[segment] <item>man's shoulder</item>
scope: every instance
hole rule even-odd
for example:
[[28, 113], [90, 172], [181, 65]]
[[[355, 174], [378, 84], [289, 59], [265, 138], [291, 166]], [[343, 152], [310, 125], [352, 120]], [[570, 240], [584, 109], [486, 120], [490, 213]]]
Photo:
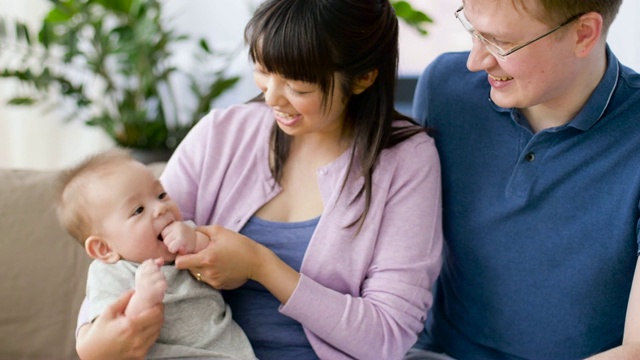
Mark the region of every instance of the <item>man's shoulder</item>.
[[456, 68], [462, 67], [466, 67], [466, 63], [470, 53], [469, 51], [461, 51], [459, 52], [446, 52], [441, 54], [434, 59], [433, 63], [441, 66], [458, 67]]
[[445, 77], [452, 76], [459, 76], [463, 74], [470, 74], [466, 66], [467, 61], [469, 54], [468, 50], [463, 52], [449, 52], [441, 54], [435, 58], [432, 62], [428, 64], [425, 70], [425, 73], [431, 73], [431, 76], [441, 76]]
[[426, 86], [437, 89], [443, 90], [452, 88], [455, 89], [459, 88], [464, 90], [465, 94], [472, 86], [488, 86], [486, 79], [486, 73], [482, 71], [478, 72], [470, 72], [466, 65], [469, 54], [468, 50], [463, 52], [448, 52], [440, 55], [427, 65], [421, 77], [420, 86]]

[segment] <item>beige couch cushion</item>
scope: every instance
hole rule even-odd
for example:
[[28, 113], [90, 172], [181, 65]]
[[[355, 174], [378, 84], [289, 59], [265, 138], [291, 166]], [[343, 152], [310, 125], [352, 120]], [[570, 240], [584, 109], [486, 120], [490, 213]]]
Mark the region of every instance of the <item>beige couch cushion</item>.
[[53, 205], [55, 172], [20, 170], [0, 170], [0, 262], [3, 274], [0, 286], [0, 359], [76, 359], [74, 333], [77, 313], [85, 292], [86, 271], [90, 260], [81, 246], [70, 238], [57, 222]]

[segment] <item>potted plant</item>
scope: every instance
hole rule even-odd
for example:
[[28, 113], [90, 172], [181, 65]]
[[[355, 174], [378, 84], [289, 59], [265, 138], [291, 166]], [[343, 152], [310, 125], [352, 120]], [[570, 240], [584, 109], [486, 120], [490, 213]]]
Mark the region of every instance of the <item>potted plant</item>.
[[[31, 105], [37, 103], [48, 103], [57, 109], [68, 108], [68, 119], [82, 121], [87, 125], [100, 127], [120, 146], [169, 154], [195, 124], [209, 109], [214, 100], [238, 81], [240, 77], [227, 75], [224, 70], [231, 57], [213, 52], [206, 40], [198, 38], [196, 58], [203, 64], [220, 64], [207, 74], [195, 74], [180, 70], [171, 63], [171, 56], [176, 44], [193, 40], [166, 27], [166, 18], [162, 17], [162, 1], [156, 0], [49, 0], [53, 7], [44, 18], [35, 37], [24, 23], [7, 24], [0, 19], [0, 38], [20, 59], [13, 58], [10, 66], [0, 67], [0, 77], [18, 79], [22, 84], [21, 91], [8, 102], [15, 105]], [[398, 17], [424, 35], [431, 19], [404, 0], [391, 0]], [[196, 105], [185, 113], [177, 102], [176, 92], [183, 89], [190, 91]], [[70, 103], [67, 107], [61, 106], [60, 101]]]
[[[68, 118], [82, 121], [87, 125], [100, 127], [120, 146], [136, 149], [153, 150], [170, 153], [186, 134], [209, 109], [213, 100], [230, 88], [240, 79], [236, 76], [229, 76], [224, 72], [232, 56], [213, 52], [206, 39], [198, 39], [194, 56], [204, 65], [218, 64], [217, 68], [196, 74], [181, 70], [172, 63], [171, 55], [177, 44], [194, 40], [169, 28], [159, 0], [50, 0], [52, 7], [43, 20], [37, 36], [32, 35], [27, 26], [21, 22], [0, 24], [0, 38], [21, 58], [0, 70], [0, 76], [19, 80], [22, 85], [19, 93], [8, 102], [15, 105], [28, 105], [45, 102], [60, 108], [59, 101], [70, 102]], [[175, 93], [187, 90], [194, 99], [195, 106], [185, 115]], [[193, 66], [199, 69], [207, 67]]]

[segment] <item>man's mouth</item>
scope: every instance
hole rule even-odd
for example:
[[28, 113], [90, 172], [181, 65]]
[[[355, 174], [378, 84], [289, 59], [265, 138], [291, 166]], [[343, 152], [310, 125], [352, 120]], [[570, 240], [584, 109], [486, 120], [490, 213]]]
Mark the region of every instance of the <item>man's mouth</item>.
[[491, 75], [489, 73], [489, 75], [493, 80], [498, 81], [508, 81], [513, 79], [513, 77], [509, 77], [509, 76], [502, 77]]

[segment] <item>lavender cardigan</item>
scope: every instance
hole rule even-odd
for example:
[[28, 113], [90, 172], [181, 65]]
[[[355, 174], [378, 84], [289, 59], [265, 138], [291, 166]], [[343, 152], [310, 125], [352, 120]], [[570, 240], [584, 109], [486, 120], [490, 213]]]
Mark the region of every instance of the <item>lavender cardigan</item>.
[[[340, 359], [351, 358], [367, 358], [400, 359], [412, 344], [423, 327], [427, 310], [432, 302], [431, 288], [440, 270], [442, 242], [440, 166], [433, 140], [425, 134], [419, 134], [383, 152], [373, 178], [374, 185], [370, 210], [360, 233], [355, 236], [355, 228], [344, 229], [363, 211], [363, 201], [349, 204], [363, 182], [361, 178], [348, 184], [340, 194], [349, 159], [349, 151], [317, 172], [324, 210], [306, 251], [301, 268], [301, 279], [288, 302], [279, 311], [302, 324], [312, 346], [320, 358]], [[176, 150], [161, 177], [165, 189], [178, 204], [184, 217], [199, 225], [216, 224], [239, 231], [253, 213], [282, 190], [271, 175], [268, 164], [270, 130], [274, 121], [271, 110], [263, 103], [250, 103], [212, 111], [200, 121]]]

